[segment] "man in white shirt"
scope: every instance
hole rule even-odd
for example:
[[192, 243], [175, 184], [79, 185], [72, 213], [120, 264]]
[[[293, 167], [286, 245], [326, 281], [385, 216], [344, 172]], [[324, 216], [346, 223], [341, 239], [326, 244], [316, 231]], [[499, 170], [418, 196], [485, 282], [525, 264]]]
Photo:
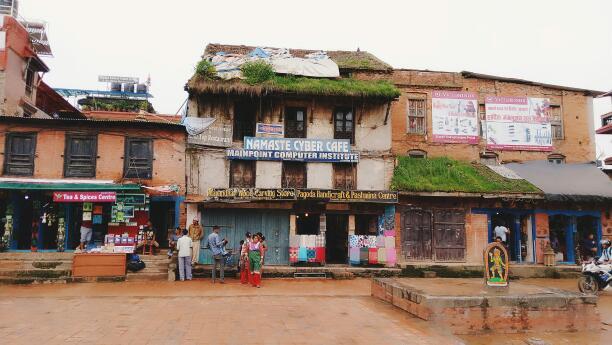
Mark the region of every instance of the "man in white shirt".
[[504, 222], [500, 222], [500, 225], [499, 225], [494, 228], [494, 232], [495, 238], [500, 237], [502, 242], [506, 245], [507, 245], [507, 236], [510, 232], [510, 230], [505, 226]]
[[178, 251], [179, 275], [181, 281], [188, 280], [192, 280], [192, 276], [191, 255], [193, 244], [192, 239], [188, 235], [188, 230], [185, 229], [182, 236], [177, 240], [176, 249]]

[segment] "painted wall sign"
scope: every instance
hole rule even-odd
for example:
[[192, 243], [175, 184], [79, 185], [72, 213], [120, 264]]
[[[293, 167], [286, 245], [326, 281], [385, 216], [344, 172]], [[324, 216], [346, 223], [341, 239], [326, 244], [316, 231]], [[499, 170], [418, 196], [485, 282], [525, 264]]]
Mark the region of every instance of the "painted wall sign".
[[194, 135], [188, 135], [187, 143], [192, 144], [209, 146], [222, 147], [229, 147], [232, 142], [232, 124], [225, 124], [220, 121], [215, 121]]
[[371, 191], [349, 190], [350, 191], [336, 190], [306, 189], [293, 189], [289, 188], [279, 189], [247, 188], [210, 188], [208, 191], [208, 198], [212, 200], [243, 200], [247, 201], [270, 200], [283, 200], [287, 201], [310, 200], [324, 200], [332, 202], [366, 202], [389, 203], [396, 203], [398, 199], [398, 192], [390, 191]]
[[232, 160], [258, 160], [281, 161], [321, 162], [342, 162], [355, 163], [359, 162], [359, 153], [355, 152], [348, 153], [338, 152], [308, 152], [286, 151], [253, 150], [246, 149], [226, 149], [226, 158]]
[[487, 246], [484, 252], [485, 274], [486, 284], [489, 286], [494, 286], [503, 287], [508, 285], [509, 263], [509, 259], [507, 250], [502, 243], [494, 242]]
[[350, 140], [346, 139], [326, 139], [304, 138], [278, 138], [256, 137], [244, 137], [244, 144], [243, 148], [247, 150], [278, 151], [305, 152], [328, 152], [347, 153], [351, 152]]
[[116, 202], [116, 192], [107, 191], [95, 192], [84, 191], [82, 192], [75, 192], [72, 191], [68, 192], [53, 192], [53, 201], [56, 202]]
[[478, 123], [477, 110], [478, 112], [478, 102], [476, 94], [467, 92], [447, 91], [432, 91], [432, 139], [434, 142], [451, 143], [461, 143], [478, 144], [479, 140]]
[[215, 200], [295, 200], [296, 193], [294, 189], [274, 189], [252, 188], [208, 188], [208, 198]]
[[283, 124], [273, 124], [261, 123], [257, 123], [256, 129], [256, 133], [258, 134], [283, 136], [284, 134], [284, 128]]
[[487, 148], [491, 149], [510, 150], [545, 151], [552, 151], [552, 137], [550, 119], [550, 104], [549, 99], [543, 98], [511, 97], [494, 97], [490, 96], [485, 98], [486, 116], [486, 126]]

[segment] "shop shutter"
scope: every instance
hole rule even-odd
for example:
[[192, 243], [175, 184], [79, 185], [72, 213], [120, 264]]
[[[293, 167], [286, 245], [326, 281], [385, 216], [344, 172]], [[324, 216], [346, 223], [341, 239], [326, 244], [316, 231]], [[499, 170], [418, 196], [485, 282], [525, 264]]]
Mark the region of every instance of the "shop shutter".
[[36, 147], [36, 133], [8, 133], [6, 141], [5, 159], [4, 168], [4, 174], [8, 175], [33, 176], [34, 172], [34, 162]]
[[66, 150], [64, 160], [65, 167], [64, 172], [65, 177], [95, 177], [96, 173], [97, 140], [97, 136], [93, 135], [67, 135], [66, 140]]
[[459, 209], [434, 209], [434, 231], [435, 261], [465, 261], [465, 210]]
[[406, 209], [401, 214], [402, 249], [402, 253], [407, 260], [432, 260], [432, 215], [429, 211], [418, 209]]

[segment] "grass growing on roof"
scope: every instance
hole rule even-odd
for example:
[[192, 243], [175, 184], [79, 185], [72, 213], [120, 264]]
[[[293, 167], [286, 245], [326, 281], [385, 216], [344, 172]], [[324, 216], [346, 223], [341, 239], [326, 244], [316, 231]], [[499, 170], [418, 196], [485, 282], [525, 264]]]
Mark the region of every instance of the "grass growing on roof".
[[195, 70], [196, 74], [203, 78], [208, 79], [212, 79], [216, 77], [216, 70], [212, 63], [205, 59], [201, 59], [203, 60], [199, 61], [195, 68]]
[[312, 78], [283, 75], [275, 75], [271, 80], [263, 84], [265, 86], [269, 85], [273, 88], [288, 92], [329, 95], [363, 96], [387, 98], [394, 98], [399, 97], [400, 91], [392, 83], [383, 80], [375, 81], [358, 80], [350, 78], [333, 79], [321, 78]]
[[458, 161], [445, 157], [424, 159], [423, 158], [398, 157], [399, 163], [395, 169], [391, 186], [393, 190], [419, 192], [457, 192], [480, 193], [536, 193], [540, 191], [526, 180], [516, 180], [504, 178], [483, 165]]
[[275, 74], [272, 65], [262, 60], [256, 60], [244, 63], [240, 68], [243, 76], [246, 83], [250, 85], [258, 84], [269, 80], [273, 78]]

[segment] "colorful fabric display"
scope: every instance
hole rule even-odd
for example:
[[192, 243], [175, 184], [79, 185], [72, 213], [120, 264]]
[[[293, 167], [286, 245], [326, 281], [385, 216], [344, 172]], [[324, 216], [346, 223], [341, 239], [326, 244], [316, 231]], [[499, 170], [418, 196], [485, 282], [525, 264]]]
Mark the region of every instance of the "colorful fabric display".
[[395, 235], [395, 230], [384, 230], [384, 236], [389, 237], [394, 237]]
[[299, 247], [299, 242], [300, 236], [298, 235], [291, 235], [289, 239], [289, 246], [292, 247]]
[[369, 248], [359, 248], [360, 252], [360, 262], [363, 263], [368, 263], [369, 257]]
[[296, 247], [290, 247], [289, 250], [289, 259], [290, 263], [297, 263], [298, 261], [298, 248]]
[[381, 264], [386, 264], [387, 261], [386, 256], [387, 250], [386, 252], [385, 248], [380, 248], [382, 249], [378, 250], [378, 263]]
[[385, 248], [395, 248], [395, 237], [391, 236], [385, 236]]
[[366, 248], [368, 247], [367, 242], [367, 237], [365, 236], [358, 236], [358, 247], [361, 248]]
[[368, 248], [376, 248], [377, 237], [375, 236], [368, 236], [367, 240], [368, 244]]
[[307, 247], [307, 235], [300, 235], [299, 238], [299, 247]]
[[349, 260], [351, 264], [359, 264], [360, 260], [360, 249], [356, 247], [351, 247], [349, 250]]
[[378, 262], [378, 248], [369, 248], [369, 264], [377, 264]]
[[386, 248], [386, 257], [387, 263], [386, 261], [387, 266], [394, 266], [396, 263], [396, 249], [394, 248]]
[[307, 261], [310, 262], [315, 262], [316, 255], [315, 248], [313, 247], [309, 247], [307, 251]]
[[384, 236], [380, 235], [376, 237], [376, 247], [379, 248], [384, 248], [385, 246], [385, 241]]
[[322, 263], [325, 262], [325, 247], [318, 247], [316, 248], [315, 249], [315, 261], [318, 262]]
[[308, 238], [307, 247], [312, 247], [312, 248], [316, 247], [316, 235], [309, 235]]
[[325, 247], [325, 236], [323, 235], [317, 235], [316, 238], [315, 247]]
[[299, 247], [298, 252], [298, 261], [303, 262], [307, 261], [308, 255], [308, 251], [307, 247]]
[[352, 248], [358, 248], [358, 236], [354, 235], [350, 235], [349, 238], [349, 247]]

